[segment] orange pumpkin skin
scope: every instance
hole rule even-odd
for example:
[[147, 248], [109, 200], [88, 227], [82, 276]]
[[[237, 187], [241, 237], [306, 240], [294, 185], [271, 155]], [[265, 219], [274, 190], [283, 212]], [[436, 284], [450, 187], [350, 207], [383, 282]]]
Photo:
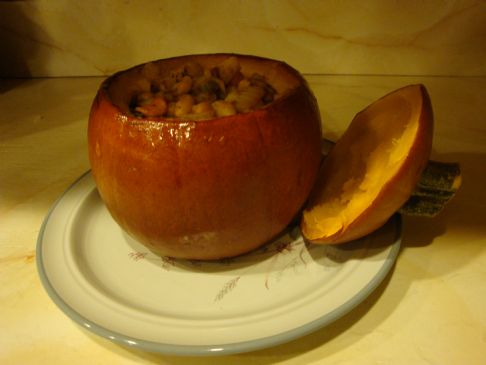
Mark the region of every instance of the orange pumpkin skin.
[[[314, 96], [299, 73], [282, 62], [255, 57], [237, 55], [244, 69], [246, 62], [253, 68], [269, 69], [272, 77], [292, 79], [290, 89], [269, 105], [247, 113], [195, 122], [161, 118], [143, 119], [130, 116], [118, 100], [128, 100], [123, 87], [130, 88], [129, 83], [119, 82], [125, 73], [136, 74], [137, 69], [131, 69], [108, 78], [101, 86], [93, 103], [89, 119], [88, 134], [89, 155], [93, 176], [102, 200], [117, 223], [130, 235], [158, 254], [185, 259], [215, 259], [234, 256], [251, 251], [278, 235], [296, 215], [304, 203], [315, 181], [320, 162], [321, 125], [319, 112]], [[204, 62], [217, 62], [228, 55], [217, 54], [179, 57], [155, 62], [163, 68], [166, 63], [171, 66], [193, 60]]]

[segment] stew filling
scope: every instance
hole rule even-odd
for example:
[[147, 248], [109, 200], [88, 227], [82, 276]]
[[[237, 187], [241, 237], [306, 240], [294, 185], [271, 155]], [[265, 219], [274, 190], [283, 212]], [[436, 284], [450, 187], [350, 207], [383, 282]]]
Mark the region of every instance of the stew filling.
[[[270, 103], [275, 99], [277, 92], [262, 75], [256, 73], [246, 76], [242, 73], [237, 57], [229, 57], [220, 64], [210, 69], [206, 68], [196, 62], [190, 62], [177, 69], [173, 70], [169, 75], [163, 78], [151, 79], [149, 91], [140, 92], [132, 98], [130, 104], [130, 112], [137, 117], [155, 117], [178, 118], [193, 120], [201, 120], [227, 116], [243, 113], [260, 108]], [[150, 74], [153, 64], [147, 64], [143, 73]]]

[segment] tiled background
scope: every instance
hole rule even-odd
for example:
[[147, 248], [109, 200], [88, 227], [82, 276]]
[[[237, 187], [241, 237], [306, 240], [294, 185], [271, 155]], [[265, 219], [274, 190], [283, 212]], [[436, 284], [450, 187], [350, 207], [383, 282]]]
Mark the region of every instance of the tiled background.
[[131, 0], [91, 0], [83, 1], [61, 0], [36, 0], [30, 1], [0, 1], [0, 76], [83, 76], [106, 75], [127, 67], [150, 60], [191, 53], [222, 52], [249, 53], [284, 60], [305, 74], [482, 76], [486, 75], [486, 2], [479, 0], [328, 0], [324, 1], [256, 0], [171, 1]]

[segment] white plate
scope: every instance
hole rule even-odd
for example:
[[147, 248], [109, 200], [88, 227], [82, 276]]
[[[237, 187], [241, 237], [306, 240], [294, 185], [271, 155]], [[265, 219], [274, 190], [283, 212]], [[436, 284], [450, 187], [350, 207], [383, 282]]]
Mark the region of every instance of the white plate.
[[37, 261], [39, 273], [44, 286], [53, 301], [73, 320], [97, 334], [117, 342], [149, 351], [185, 355], [208, 355], [244, 352], [263, 348], [289, 341], [326, 325], [344, 315], [369, 295], [384, 278], [394, 263], [400, 247], [400, 216], [395, 216], [381, 229], [362, 240], [339, 246], [321, 246], [305, 244], [297, 227], [255, 252], [237, 258], [213, 262], [194, 262], [160, 258], [126, 235], [112, 219], [99, 196], [90, 173], [86, 173], [59, 198], [45, 219], [39, 235], [37, 247]]

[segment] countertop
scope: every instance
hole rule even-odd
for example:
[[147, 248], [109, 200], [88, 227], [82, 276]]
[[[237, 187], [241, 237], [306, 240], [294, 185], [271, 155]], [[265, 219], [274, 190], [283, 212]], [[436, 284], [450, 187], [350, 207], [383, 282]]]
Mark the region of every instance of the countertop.
[[406, 84], [423, 83], [430, 93], [435, 116], [433, 159], [460, 162], [464, 183], [457, 195], [440, 215], [431, 219], [403, 217], [402, 247], [395, 266], [387, 277], [369, 297], [344, 317], [309, 335], [279, 346], [243, 354], [209, 358], [180, 357], [148, 353], [118, 345], [92, 334], [71, 321], [51, 300], [41, 284], [36, 267], [36, 242], [40, 227], [52, 204], [78, 177], [88, 170], [86, 130], [90, 105], [102, 78], [88, 77], [0, 80], [0, 361], [1, 365], [60, 364], [323, 364], [442, 364], [486, 364], [486, 223], [484, 212], [486, 205], [486, 77], [442, 77], [306, 75], [320, 106], [325, 136], [334, 140], [342, 133], [354, 115], [371, 102], [391, 91]]

